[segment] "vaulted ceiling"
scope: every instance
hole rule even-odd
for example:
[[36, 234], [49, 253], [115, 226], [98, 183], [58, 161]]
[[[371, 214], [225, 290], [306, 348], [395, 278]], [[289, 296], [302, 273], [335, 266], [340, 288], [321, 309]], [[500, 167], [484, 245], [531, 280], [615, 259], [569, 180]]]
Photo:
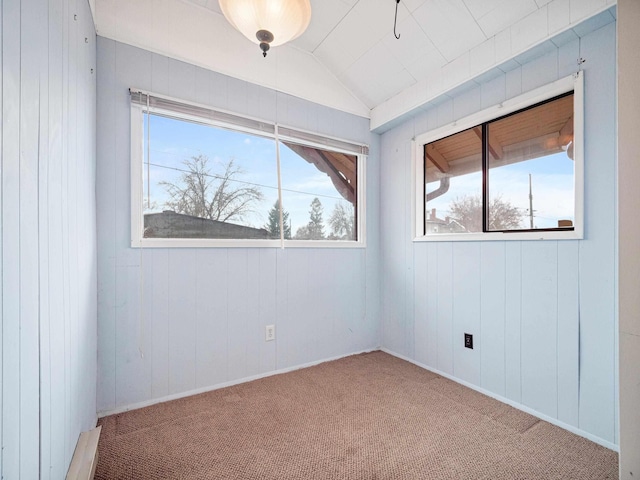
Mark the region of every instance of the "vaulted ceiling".
[[241, 79], [371, 119], [372, 130], [380, 129], [450, 90], [494, 69], [533, 48], [553, 42], [568, 42], [581, 36], [581, 30], [591, 30], [614, 19], [615, 10], [608, 10], [616, 0], [401, 0], [398, 8], [397, 39], [393, 35], [396, 0], [312, 0], [312, 20], [306, 32], [289, 44], [273, 48], [264, 59], [259, 49], [230, 26], [222, 14], [217, 0], [95, 0], [94, 17], [99, 35], [137, 46], [214, 70]]

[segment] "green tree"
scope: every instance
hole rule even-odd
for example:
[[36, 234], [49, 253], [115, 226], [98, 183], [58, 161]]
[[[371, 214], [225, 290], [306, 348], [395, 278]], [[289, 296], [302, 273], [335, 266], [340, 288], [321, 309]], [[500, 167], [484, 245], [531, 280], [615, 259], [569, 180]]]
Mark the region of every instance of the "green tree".
[[355, 240], [354, 219], [353, 207], [349, 204], [345, 204], [344, 202], [338, 202], [335, 206], [329, 218], [329, 225], [331, 228], [331, 232], [329, 236], [330, 239], [347, 240]]
[[310, 220], [307, 225], [299, 228], [296, 232], [295, 239], [314, 240], [320, 240], [325, 239], [323, 220], [323, 207], [319, 199], [317, 197], [313, 199], [310, 205], [311, 208], [309, 212], [310, 216]]
[[[264, 227], [268, 231], [271, 238], [280, 239], [280, 201], [277, 199], [273, 206], [268, 213], [268, 220]], [[289, 213], [283, 209], [282, 216], [283, 216], [284, 236], [285, 239], [291, 239], [291, 227], [289, 219]]]
[[[466, 195], [462, 197], [456, 197], [449, 206], [450, 216], [466, 228], [470, 232], [482, 232], [482, 200], [480, 195]], [[521, 222], [523, 215], [519, 209], [507, 201], [503, 200], [501, 196], [497, 196], [490, 200], [489, 207], [489, 230], [507, 230], [521, 228]]]
[[263, 199], [263, 194], [258, 187], [237, 181], [246, 172], [240, 167], [235, 165], [234, 159], [230, 159], [227, 163], [223, 164], [220, 173], [211, 173], [208, 156], [200, 155], [183, 161], [185, 169], [178, 182], [159, 182], [167, 191], [169, 198], [165, 204], [165, 208], [174, 212], [224, 222], [243, 219], [245, 215], [253, 211], [256, 203], [260, 203]]

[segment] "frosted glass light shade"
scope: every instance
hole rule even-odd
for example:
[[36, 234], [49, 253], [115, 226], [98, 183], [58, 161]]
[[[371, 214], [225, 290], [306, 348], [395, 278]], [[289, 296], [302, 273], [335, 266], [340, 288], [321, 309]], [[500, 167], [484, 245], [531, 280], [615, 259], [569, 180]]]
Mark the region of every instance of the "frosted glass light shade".
[[219, 4], [224, 15], [231, 24], [247, 38], [257, 44], [261, 44], [255, 34], [262, 29], [272, 33], [274, 38], [270, 43], [271, 46], [278, 46], [296, 38], [304, 32], [308, 26], [311, 16], [311, 8], [309, 0], [219, 0]]

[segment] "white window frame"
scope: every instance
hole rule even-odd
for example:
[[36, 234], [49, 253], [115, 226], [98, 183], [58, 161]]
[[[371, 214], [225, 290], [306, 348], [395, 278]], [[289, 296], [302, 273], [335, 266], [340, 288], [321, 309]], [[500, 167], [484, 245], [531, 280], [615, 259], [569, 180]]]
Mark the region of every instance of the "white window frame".
[[[130, 93], [145, 95], [178, 103], [186, 107], [210, 110], [211, 119], [165, 108], [151, 107], [132, 102], [130, 114], [131, 124], [131, 248], [138, 248], [366, 248], [366, 162], [368, 146], [338, 138], [319, 134], [219, 109], [162, 95], [131, 88]], [[144, 116], [147, 110], [153, 114], [158, 114], [185, 121], [252, 134], [272, 139], [276, 142], [276, 149], [281, 141], [290, 141], [311, 147], [357, 156], [357, 240], [306, 240], [284, 239], [281, 232], [281, 239], [228, 239], [176, 238], [144, 238], [143, 188]], [[216, 114], [259, 123], [268, 128], [261, 130], [215, 119]], [[365, 153], [355, 153], [354, 147], [360, 148]], [[352, 148], [340, 148], [341, 143]]]
[[[412, 147], [412, 179], [413, 231], [414, 242], [455, 241], [536, 240], [545, 240], [580, 239], [584, 238], [584, 88], [583, 71], [574, 74], [528, 92], [444, 126], [418, 136], [414, 139]], [[417, 192], [423, 192], [424, 172], [424, 145], [474, 127], [563, 94], [574, 91], [574, 197], [575, 213], [573, 230], [508, 231], [502, 232], [484, 232], [441, 234], [424, 234], [425, 202], [423, 195]]]

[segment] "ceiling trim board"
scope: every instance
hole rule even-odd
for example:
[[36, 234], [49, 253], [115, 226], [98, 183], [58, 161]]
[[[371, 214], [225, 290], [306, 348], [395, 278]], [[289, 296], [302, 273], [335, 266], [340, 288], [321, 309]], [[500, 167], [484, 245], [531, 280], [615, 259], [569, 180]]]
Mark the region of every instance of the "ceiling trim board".
[[[398, 119], [406, 120], [424, 111], [423, 105], [436, 101], [440, 97], [460, 88], [464, 88], [471, 83], [475, 83], [475, 78], [491, 76], [491, 72], [507, 62], [519, 57], [524, 57], [526, 53], [543, 45], [547, 42], [551, 41], [580, 25], [598, 25], [598, 29], [603, 26], [600, 22], [590, 21], [595, 17], [602, 15], [610, 15], [615, 22], [615, 16], [610, 11], [615, 8], [616, 2], [614, 1], [594, 10], [591, 15], [583, 17], [578, 21], [568, 23], [564, 28], [560, 29], [529, 46], [513, 53], [506, 59], [502, 59], [471, 75], [461, 80], [447, 84], [443, 81], [440, 88], [426, 97], [422, 95], [415, 95], [413, 99], [408, 99], [401, 91], [393, 97], [372, 109], [370, 117], [370, 131], [380, 134], [389, 130], [398, 124]], [[583, 36], [592, 31], [586, 29], [581, 32]]]

